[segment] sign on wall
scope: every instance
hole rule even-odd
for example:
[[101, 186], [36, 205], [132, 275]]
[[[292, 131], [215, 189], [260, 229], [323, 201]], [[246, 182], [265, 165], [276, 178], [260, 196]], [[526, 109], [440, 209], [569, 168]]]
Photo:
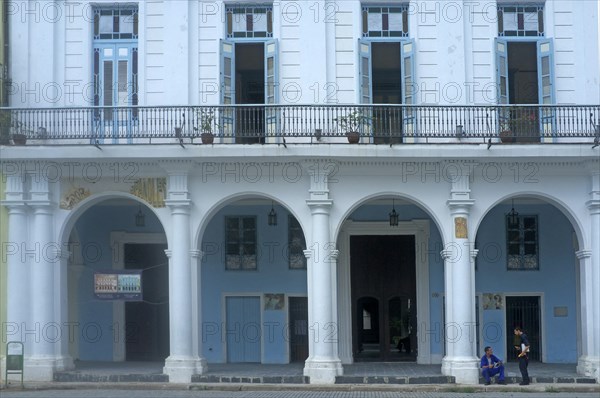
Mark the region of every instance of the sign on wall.
[[97, 299], [105, 300], [142, 301], [142, 270], [124, 270], [122, 271], [114, 270], [102, 272], [96, 272], [94, 275], [94, 294]]

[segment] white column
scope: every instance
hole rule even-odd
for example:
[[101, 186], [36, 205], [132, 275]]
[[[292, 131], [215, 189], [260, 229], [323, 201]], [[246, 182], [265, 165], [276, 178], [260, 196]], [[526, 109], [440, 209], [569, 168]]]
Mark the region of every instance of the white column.
[[[7, 207], [8, 213], [8, 236], [2, 239], [2, 244], [6, 254], [7, 264], [7, 320], [5, 325], [2, 325], [3, 333], [7, 341], [24, 341], [26, 328], [30, 327], [29, 293], [27, 287], [29, 283], [29, 271], [24, 254], [25, 245], [27, 241], [27, 214], [25, 204], [14, 202], [15, 203], [4, 202], [3, 204]], [[4, 377], [4, 368], [2, 367], [2, 377]]]
[[28, 250], [33, 251], [29, 259], [30, 265], [30, 283], [32, 325], [36, 332], [33, 336], [28, 336], [28, 342], [31, 337], [35, 337], [29, 345], [29, 353], [26, 357], [26, 371], [34, 380], [52, 380], [55, 367], [57, 344], [60, 338], [61, 326], [55, 319], [54, 308], [55, 304], [54, 295], [55, 269], [58, 265], [56, 259], [50, 258], [49, 248], [52, 241], [52, 209], [48, 203], [31, 203], [33, 214], [31, 237]]
[[452, 184], [451, 199], [447, 202], [450, 212], [451, 225], [448, 231], [449, 240], [441, 254], [445, 263], [446, 315], [445, 334], [447, 353], [442, 362], [442, 374], [454, 376], [458, 384], [478, 384], [479, 374], [478, 360], [475, 353], [476, 332], [474, 272], [474, 263], [472, 259], [476, 254], [469, 240], [468, 221], [470, 208], [475, 202], [470, 199], [469, 178], [469, 173], [458, 165]]
[[190, 210], [191, 202], [187, 197], [187, 172], [175, 172], [169, 174], [168, 181], [169, 199], [165, 202], [171, 211], [171, 224], [170, 249], [166, 252], [169, 257], [169, 304], [170, 334], [170, 355], [165, 361], [164, 373], [169, 375], [169, 383], [190, 383], [192, 375], [202, 373], [206, 364], [194, 353], [192, 315], [192, 278], [190, 242]]
[[589, 247], [576, 253], [580, 261], [580, 292], [582, 332], [582, 354], [578, 361], [578, 372], [594, 378], [600, 383], [600, 308], [598, 304], [600, 300], [600, 182], [600, 166], [598, 161], [590, 161], [585, 164], [590, 174], [590, 199], [586, 203], [590, 215], [588, 227]]
[[312, 224], [310, 245], [308, 249], [313, 252], [307, 255], [308, 264], [309, 325], [312, 342], [309, 346], [309, 358], [305, 361], [304, 376], [310, 376], [310, 384], [334, 384], [336, 376], [343, 374], [343, 368], [337, 352], [338, 334], [334, 295], [336, 291], [336, 273], [338, 251], [330, 234], [330, 210], [333, 203], [328, 197], [328, 174], [331, 168], [324, 162], [313, 162], [305, 165], [311, 176], [310, 198], [307, 202], [312, 214], [311, 218]]

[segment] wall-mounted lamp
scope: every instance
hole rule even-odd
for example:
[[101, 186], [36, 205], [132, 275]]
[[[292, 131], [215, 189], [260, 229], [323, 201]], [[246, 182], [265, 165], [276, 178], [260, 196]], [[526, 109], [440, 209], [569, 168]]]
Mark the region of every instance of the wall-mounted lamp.
[[394, 201], [394, 199], [392, 199], [393, 203], [393, 207], [391, 212], [389, 214], [389, 222], [390, 226], [398, 226], [399, 222], [399, 218], [398, 214], [395, 210]]
[[515, 211], [514, 206], [514, 199], [512, 199], [512, 206], [511, 210], [508, 215], [510, 224], [513, 225], [518, 224], [519, 219], [518, 218], [519, 213]]
[[141, 204], [139, 205], [139, 209], [135, 216], [135, 225], [138, 227], [144, 227], [145, 225], [145, 215], [142, 211]]
[[269, 213], [268, 214], [268, 225], [271, 226], [276, 226], [277, 224], [277, 214], [274, 209], [273, 202], [272, 203], [272, 207]]

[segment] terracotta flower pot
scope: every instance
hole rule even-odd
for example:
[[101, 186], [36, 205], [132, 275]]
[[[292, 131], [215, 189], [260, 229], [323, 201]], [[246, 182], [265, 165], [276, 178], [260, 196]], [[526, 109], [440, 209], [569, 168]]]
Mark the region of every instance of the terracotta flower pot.
[[208, 145], [209, 144], [213, 144], [214, 140], [214, 134], [209, 132], [204, 132], [206, 133], [201, 133], [201, 140], [202, 144]]
[[27, 137], [25, 134], [13, 134], [13, 137], [12, 135], [14, 145], [20, 145], [18, 146], [26, 145]]
[[515, 141], [515, 137], [512, 131], [510, 130], [504, 130], [499, 133], [499, 136], [502, 143], [514, 143]]
[[360, 139], [360, 135], [359, 132], [353, 131], [351, 131], [346, 133], [347, 138], [349, 143], [354, 144], [358, 143]]

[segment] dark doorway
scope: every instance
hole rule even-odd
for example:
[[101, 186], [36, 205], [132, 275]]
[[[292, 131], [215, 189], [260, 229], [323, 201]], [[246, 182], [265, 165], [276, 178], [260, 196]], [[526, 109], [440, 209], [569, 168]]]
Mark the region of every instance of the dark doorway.
[[169, 356], [169, 300], [168, 277], [168, 260], [164, 251], [168, 247], [164, 244], [124, 244], [125, 269], [142, 269], [142, 283], [143, 301], [125, 303], [126, 361], [161, 361]]
[[[264, 43], [236, 43], [235, 48], [236, 96], [235, 103], [242, 105], [258, 104], [263, 105], [265, 102], [265, 76], [264, 53]], [[236, 114], [236, 127], [235, 131], [236, 143], [248, 144], [257, 143], [264, 143], [265, 127], [264, 110], [264, 106], [244, 106], [238, 108]]]
[[[402, 104], [401, 78], [401, 65], [400, 42], [394, 42], [390, 43], [382, 42], [374, 42], [372, 45], [372, 82], [373, 104]], [[402, 130], [402, 113], [401, 108], [379, 107], [373, 109], [374, 114], [373, 125], [374, 143], [386, 144], [391, 143], [400, 143]]]
[[541, 361], [541, 342], [540, 307], [540, 296], [506, 296], [506, 312], [507, 360], [516, 362], [518, 353], [514, 346], [519, 344], [515, 340], [514, 327], [519, 326], [524, 330], [530, 342], [530, 348], [529, 359], [533, 361]]
[[290, 349], [290, 362], [304, 362], [308, 357], [308, 312], [307, 297], [289, 297], [289, 327]]
[[354, 359], [358, 361], [416, 361], [418, 346], [416, 335], [416, 291], [415, 238], [411, 235], [392, 235], [390, 236], [352, 236], [350, 240], [352, 302], [353, 312], [353, 343]]
[[536, 42], [508, 42], [508, 60], [509, 100], [510, 104], [538, 104], [538, 78], [537, 55], [537, 46]]

